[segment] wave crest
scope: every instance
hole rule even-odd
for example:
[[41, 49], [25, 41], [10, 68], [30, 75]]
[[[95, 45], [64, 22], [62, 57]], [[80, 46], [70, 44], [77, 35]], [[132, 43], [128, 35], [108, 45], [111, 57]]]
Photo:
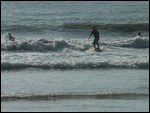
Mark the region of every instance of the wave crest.
[[[72, 50], [85, 51], [91, 48], [91, 43], [87, 41], [71, 40], [48, 40], [41, 38], [42, 39], [29, 40], [11, 41], [2, 41], [1, 44], [1, 50], [10, 51], [42, 51], [40, 52], [49, 51], [61, 51], [65, 48]], [[138, 37], [139, 36], [123, 41], [121, 41], [110, 43], [101, 42], [101, 45], [105, 45], [121, 47], [139, 48], [149, 48], [149, 38], [145, 37]]]
[[53, 40], [39, 39], [35, 39], [37, 40], [32, 40], [16, 41], [3, 41], [1, 44], [1, 50], [12, 51], [18, 51], [22, 50], [27, 51], [60, 51], [64, 49], [65, 48], [71, 49], [75, 50], [84, 51], [90, 48], [91, 45], [87, 43], [76, 41], [78, 40]]
[[41, 24], [35, 25], [12, 25], [14, 26], [6, 25], [4, 27], [4, 25], [0, 28], [2, 28], [1, 31], [4, 32], [10, 31], [13, 32], [37, 32], [35, 33], [46, 31], [64, 31], [80, 29], [81, 30], [87, 30], [91, 29], [91, 28], [93, 25], [97, 27], [97, 28], [101, 30], [114, 31], [130, 32], [139, 31], [149, 31], [149, 23], [145, 23], [129, 24], [114, 24], [112, 23], [108, 24], [96, 23], [88, 22], [85, 22], [81, 23], [65, 23], [61, 25], [55, 25], [57, 26], [44, 24], [39, 25]]
[[91, 99], [124, 99], [133, 98], [131, 99], [135, 98], [133, 99], [144, 97], [148, 97], [149, 95], [150, 94], [140, 93], [58, 93], [58, 94], [56, 93], [54, 94], [27, 94], [17, 95], [17, 94], [15, 95], [1, 96], [1, 101], [9, 101], [22, 100], [26, 100], [35, 101], [44, 100], [48, 101], [50, 100], [71, 99], [88, 99], [86, 98]]
[[113, 45], [119, 47], [126, 47], [139, 48], [149, 48], [149, 38], [145, 37], [142, 37], [138, 36], [127, 40], [114, 43]]
[[93, 23], [87, 22], [89, 23], [66, 23], [60, 27], [63, 27], [65, 29], [89, 29], [92, 27], [90, 26], [95, 26], [99, 29], [101, 30], [116, 31], [122, 31], [126, 32], [130, 31], [129, 32], [137, 31], [141, 30], [139, 31], [146, 30], [144, 31], [149, 31], [149, 23], [145, 23], [129, 24], [105, 24], [97, 23]]
[[1, 70], [17, 70], [29, 68], [33, 68], [48, 69], [60, 69], [64, 70], [77, 69], [93, 69], [110, 68], [119, 68], [134, 69], [138, 68], [143, 69], [149, 69], [149, 61], [143, 62], [114, 62], [105, 61], [101, 62], [70, 62], [72, 61], [68, 62], [69, 61], [65, 62], [49, 62], [45, 63], [41, 62], [36, 62], [20, 63], [15, 63], [5, 62], [1, 62]]

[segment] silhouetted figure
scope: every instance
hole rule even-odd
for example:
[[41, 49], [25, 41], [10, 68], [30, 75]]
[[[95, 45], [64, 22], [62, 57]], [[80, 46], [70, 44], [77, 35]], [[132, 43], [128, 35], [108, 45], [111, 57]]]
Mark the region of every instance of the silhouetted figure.
[[11, 32], [10, 34], [9, 32], [7, 38], [12, 41], [16, 40], [15, 39], [15, 37], [11, 36]]
[[99, 40], [99, 33], [95, 28], [93, 25], [92, 29], [93, 29], [89, 38], [88, 38], [89, 40], [91, 36], [94, 35], [94, 38], [93, 45], [95, 49], [97, 44], [98, 48], [99, 48], [99, 42], [98, 44]]
[[141, 32], [138, 32], [138, 36], [143, 37], [141, 34]]

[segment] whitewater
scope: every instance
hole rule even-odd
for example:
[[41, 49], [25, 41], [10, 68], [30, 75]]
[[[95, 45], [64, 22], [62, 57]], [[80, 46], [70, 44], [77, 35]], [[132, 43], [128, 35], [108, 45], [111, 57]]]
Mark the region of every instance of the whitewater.
[[[95, 52], [93, 47], [91, 43], [87, 40], [75, 40], [71, 39], [71, 40], [67, 39], [53, 40], [55, 39], [48, 40], [44, 39], [26, 40], [7, 41], [3, 40], [1, 44], [1, 48], [2, 52], [1, 57], [2, 61], [1, 64], [1, 68], [2, 70], [17, 69], [32, 68], [53, 69], [92, 69], [97, 68], [95, 69], [106, 68], [135, 68], [148, 69], [149, 67], [148, 46], [149, 48], [149, 38], [136, 36], [138, 37], [136, 37], [122, 41], [116, 41], [109, 43], [105, 42], [101, 42], [101, 48], [103, 52]], [[144, 53], [143, 55], [143, 51], [145, 51]]]
[[[1, 10], [1, 110], [4, 112], [35, 112], [69, 112], [73, 111], [78, 112], [88, 112], [92, 111], [99, 112], [145, 112], [149, 111], [149, 6], [149, 2], [143, 1], [83, 1], [18, 1], [2, 1]], [[88, 40], [92, 30], [92, 26], [95, 26], [100, 34], [100, 41], [99, 41], [101, 52], [95, 52], [92, 44], [94, 39], [93, 36]], [[11, 41], [6, 38], [9, 32], [15, 37], [15, 41]], [[137, 36], [140, 31], [142, 36]]]

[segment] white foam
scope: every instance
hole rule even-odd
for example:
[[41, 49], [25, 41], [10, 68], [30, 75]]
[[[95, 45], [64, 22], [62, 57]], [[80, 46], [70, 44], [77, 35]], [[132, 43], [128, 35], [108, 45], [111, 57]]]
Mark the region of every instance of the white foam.
[[82, 42], [81, 42], [77, 40], [47, 40], [42, 38], [40, 39], [30, 40], [26, 40], [10, 41], [2, 41], [1, 44], [1, 50], [16, 51], [17, 49], [17, 51], [21, 50], [32, 51], [59, 51], [64, 49], [65, 48], [77, 50], [82, 50], [80, 51], [87, 50], [90, 46], [91, 48], [91, 44], [90, 43]]
[[149, 38], [145, 37], [136, 36], [136, 37], [128, 39], [124, 41], [119, 41], [114, 43], [113, 45], [121, 47], [126, 47], [139, 48], [149, 48]]

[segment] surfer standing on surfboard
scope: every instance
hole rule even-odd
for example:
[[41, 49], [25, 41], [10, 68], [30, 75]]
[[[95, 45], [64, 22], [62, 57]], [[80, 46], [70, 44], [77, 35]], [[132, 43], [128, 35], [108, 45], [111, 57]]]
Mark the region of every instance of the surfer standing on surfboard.
[[99, 49], [99, 42], [98, 44], [99, 40], [99, 33], [95, 28], [95, 26], [92, 26], [92, 30], [93, 29], [89, 38], [88, 38], [89, 40], [91, 36], [94, 35], [94, 39], [95, 38], [93, 42], [93, 45], [96, 50], [96, 44]]

